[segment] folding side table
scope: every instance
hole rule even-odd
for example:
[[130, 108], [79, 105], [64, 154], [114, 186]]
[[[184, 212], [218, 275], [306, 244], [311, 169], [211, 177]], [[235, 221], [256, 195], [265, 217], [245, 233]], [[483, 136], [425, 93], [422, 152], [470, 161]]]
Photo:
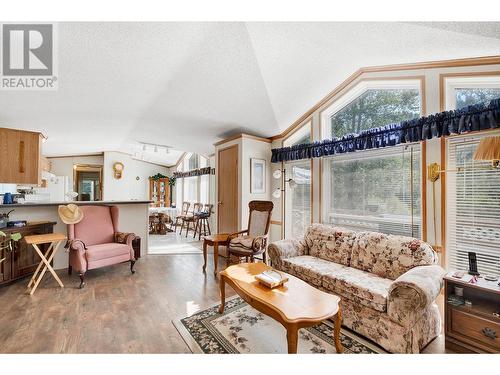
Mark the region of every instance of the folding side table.
[[[27, 244], [32, 245], [36, 252], [40, 256], [41, 260], [30, 281], [27, 288], [31, 295], [34, 293], [47, 270], [51, 273], [62, 289], [64, 286], [60, 279], [54, 270], [50, 263], [53, 259], [57, 252], [61, 243], [67, 239], [67, 237], [60, 233], [50, 233], [48, 234], [35, 235], [27, 236], [24, 238]], [[48, 243], [50, 244], [44, 255], [38, 245]]]

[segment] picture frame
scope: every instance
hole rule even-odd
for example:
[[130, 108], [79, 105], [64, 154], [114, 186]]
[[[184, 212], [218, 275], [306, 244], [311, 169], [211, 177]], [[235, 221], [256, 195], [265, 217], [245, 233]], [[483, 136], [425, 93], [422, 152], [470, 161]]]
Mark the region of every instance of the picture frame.
[[266, 159], [252, 158], [250, 160], [250, 192], [253, 194], [260, 194], [266, 192]]

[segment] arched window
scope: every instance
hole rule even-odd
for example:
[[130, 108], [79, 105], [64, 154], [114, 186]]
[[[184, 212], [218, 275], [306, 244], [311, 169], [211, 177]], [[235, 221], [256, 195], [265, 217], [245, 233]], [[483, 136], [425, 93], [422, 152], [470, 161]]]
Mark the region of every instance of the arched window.
[[[422, 231], [421, 214], [421, 166], [420, 143], [330, 156], [322, 160], [322, 221], [331, 224], [359, 231], [364, 230], [419, 237]], [[333, 138], [421, 116], [421, 82], [418, 78], [386, 81], [362, 81], [337, 100], [321, 114], [323, 138]]]

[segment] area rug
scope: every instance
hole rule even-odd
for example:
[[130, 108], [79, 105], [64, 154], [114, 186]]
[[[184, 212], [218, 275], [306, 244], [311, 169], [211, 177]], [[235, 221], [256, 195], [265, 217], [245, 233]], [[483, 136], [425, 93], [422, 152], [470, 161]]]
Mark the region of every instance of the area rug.
[[[232, 353], [268, 354], [279, 353], [287, 353], [286, 329], [279, 323], [254, 309], [240, 298], [236, 297], [227, 301], [224, 313], [222, 315], [218, 313], [218, 305], [209, 308], [198, 312], [190, 316], [172, 321], [175, 326], [193, 353], [217, 354]], [[333, 323], [329, 320], [312, 327], [299, 330], [298, 352], [303, 354], [310, 353], [320, 353], [327, 354], [336, 352], [333, 343]], [[341, 332], [341, 341], [344, 348], [344, 353], [360, 354], [384, 353], [384, 351], [373, 344], [342, 327]]]

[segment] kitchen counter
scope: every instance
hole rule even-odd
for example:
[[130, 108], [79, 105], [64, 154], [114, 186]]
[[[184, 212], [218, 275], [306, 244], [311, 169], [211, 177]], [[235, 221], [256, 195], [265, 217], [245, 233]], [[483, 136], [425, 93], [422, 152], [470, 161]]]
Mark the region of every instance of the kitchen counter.
[[129, 201], [73, 201], [51, 202], [39, 202], [41, 203], [34, 202], [24, 203], [4, 204], [0, 204], [0, 209], [4, 208], [6, 209], [12, 207], [43, 207], [65, 205], [69, 204], [84, 205], [111, 205], [116, 204], [114, 205], [125, 204], [149, 204], [153, 202], [149, 200], [131, 200]]

